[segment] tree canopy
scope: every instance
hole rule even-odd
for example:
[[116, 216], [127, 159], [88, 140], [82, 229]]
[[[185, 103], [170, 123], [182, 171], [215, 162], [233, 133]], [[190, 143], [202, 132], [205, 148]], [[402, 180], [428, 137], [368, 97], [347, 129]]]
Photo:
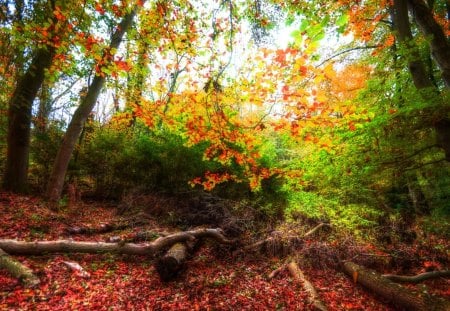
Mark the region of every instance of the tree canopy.
[[31, 186], [46, 192], [49, 199], [58, 202], [66, 184], [76, 180], [85, 184], [102, 196], [119, 195], [137, 186], [147, 189], [203, 189], [209, 191], [272, 193], [287, 199], [287, 212], [302, 208], [304, 213], [334, 217], [355, 207], [382, 214], [396, 208], [413, 213], [448, 212], [450, 139], [449, 102], [449, 6], [445, 1], [308, 1], [113, 1], [5, 1], [0, 8], [1, 109], [5, 112], [1, 120], [3, 183], [6, 190], [25, 191]]

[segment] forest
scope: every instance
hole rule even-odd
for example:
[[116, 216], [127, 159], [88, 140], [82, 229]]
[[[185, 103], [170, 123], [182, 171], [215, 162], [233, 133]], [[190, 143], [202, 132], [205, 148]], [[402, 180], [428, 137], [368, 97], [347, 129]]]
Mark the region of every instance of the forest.
[[442, 0], [286, 0], [0, 0], [0, 310], [450, 310], [450, 2]]

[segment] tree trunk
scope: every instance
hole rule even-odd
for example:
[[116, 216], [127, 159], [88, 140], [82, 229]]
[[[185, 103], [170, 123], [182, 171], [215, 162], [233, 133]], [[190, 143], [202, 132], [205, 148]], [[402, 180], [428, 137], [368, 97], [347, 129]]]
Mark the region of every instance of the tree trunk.
[[[408, 7], [408, 1], [415, 15], [416, 21], [426, 36], [432, 36], [430, 43], [433, 57], [435, 58], [442, 72], [442, 77], [448, 89], [450, 85], [450, 48], [441, 27], [437, 24], [433, 17], [430, 9], [420, 0], [394, 0], [394, 27], [397, 32], [397, 37], [399, 42], [407, 46], [410, 50], [410, 54], [408, 65], [415, 87], [421, 92], [423, 99], [429, 102], [441, 103], [441, 106], [449, 104], [443, 103], [442, 96], [434, 86], [432, 81], [427, 73], [426, 67], [419, 54], [417, 48], [413, 43], [413, 38], [409, 22]], [[450, 162], [450, 119], [444, 114], [434, 125], [437, 135], [437, 145], [444, 150], [446, 160]]]
[[443, 310], [441, 311], [449, 310], [450, 306], [450, 302], [443, 299], [430, 296], [424, 293], [419, 293], [401, 286], [395, 283], [372, 270], [361, 267], [352, 262], [344, 262], [343, 267], [345, 273], [352, 277], [355, 283], [359, 283], [376, 294], [386, 299], [390, 302], [398, 306], [407, 310], [429, 311], [436, 310]]
[[408, 0], [408, 3], [414, 16], [415, 20], [423, 34], [430, 39], [430, 46], [432, 55], [442, 72], [442, 77], [447, 87], [450, 88], [450, 45], [442, 27], [438, 24], [434, 18], [432, 10], [421, 0]]
[[22, 264], [9, 256], [9, 255], [0, 248], [0, 267], [5, 269], [14, 277], [18, 279], [23, 282], [25, 286], [32, 287], [37, 286], [41, 281], [33, 274], [32, 270]]
[[[47, 198], [54, 204], [60, 199], [64, 185], [64, 181], [71, 156], [75, 147], [76, 142], [81, 133], [84, 123], [95, 105], [101, 90], [105, 82], [105, 75], [101, 71], [101, 67], [88, 89], [86, 96], [82, 97], [79, 107], [76, 110], [67, 129], [60, 147], [57, 154], [49, 181], [46, 194]], [[124, 35], [132, 25], [133, 21], [138, 9], [137, 5], [132, 11], [125, 15], [120, 23], [111, 37], [111, 41], [109, 47], [104, 53], [103, 58], [105, 62], [104, 66], [109, 65], [115, 56], [109, 52], [117, 49], [120, 45]]]
[[155, 263], [155, 267], [162, 281], [169, 281], [178, 275], [180, 271], [184, 270], [186, 260], [188, 256], [189, 251], [188, 246], [184, 243], [176, 243], [167, 251], [165, 255], [158, 259]]
[[26, 192], [27, 188], [28, 164], [30, 141], [32, 104], [44, 80], [45, 72], [51, 65], [54, 54], [54, 48], [48, 46], [47, 49], [43, 48], [38, 50], [25, 74], [19, 80], [12, 96], [9, 102], [8, 115], [7, 154], [6, 164], [3, 185], [6, 190], [17, 192]]

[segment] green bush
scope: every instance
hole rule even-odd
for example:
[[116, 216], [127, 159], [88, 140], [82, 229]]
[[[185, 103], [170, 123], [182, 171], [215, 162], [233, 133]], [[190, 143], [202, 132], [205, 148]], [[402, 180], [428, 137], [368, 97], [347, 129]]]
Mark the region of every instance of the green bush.
[[103, 197], [118, 198], [125, 192], [136, 187], [144, 191], [158, 191], [168, 193], [176, 193], [191, 190], [188, 181], [203, 174], [207, 170], [215, 169], [212, 164], [202, 161], [204, 146], [196, 146], [189, 148], [184, 145], [184, 141], [180, 136], [167, 132], [155, 134], [148, 131], [122, 132], [105, 127], [95, 130], [86, 140], [81, 150], [80, 157], [80, 169], [95, 181], [95, 195]]
[[45, 132], [40, 132], [34, 129], [32, 133], [32, 137], [30, 147], [30, 161], [29, 178], [30, 186], [36, 191], [40, 193], [45, 189], [48, 180], [50, 176], [53, 164], [64, 133], [63, 130], [63, 124], [60, 122], [50, 122]]

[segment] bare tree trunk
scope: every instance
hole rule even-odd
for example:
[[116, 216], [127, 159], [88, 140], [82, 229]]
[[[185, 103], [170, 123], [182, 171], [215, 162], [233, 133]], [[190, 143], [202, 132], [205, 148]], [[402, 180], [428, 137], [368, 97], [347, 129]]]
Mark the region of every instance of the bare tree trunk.
[[[64, 181], [71, 156], [75, 147], [76, 142], [81, 133], [84, 123], [95, 105], [101, 90], [105, 82], [105, 75], [98, 73], [93, 80], [88, 89], [86, 96], [82, 97], [79, 107], [76, 110], [64, 136], [63, 141], [58, 151], [53, 167], [47, 188], [46, 196], [51, 202], [55, 203], [60, 199], [64, 185]], [[129, 30], [133, 23], [134, 18], [139, 6], [135, 6], [133, 10], [124, 16], [122, 20], [111, 37], [111, 41], [109, 47], [104, 53], [103, 58], [106, 59], [105, 67], [111, 62], [114, 56], [110, 54], [110, 51], [115, 50], [119, 47], [122, 41], [124, 34]]]
[[[411, 7], [418, 24], [426, 36], [432, 36], [431, 44], [432, 55], [436, 60], [442, 72], [443, 79], [448, 89], [450, 84], [450, 47], [441, 27], [436, 22], [433, 17], [430, 9], [420, 0], [394, 0], [394, 27], [397, 32], [397, 37], [400, 43], [405, 44], [410, 50], [411, 55], [408, 65], [415, 87], [420, 91], [424, 99], [430, 102], [442, 103], [444, 105], [449, 105], [442, 102], [442, 96], [434, 86], [432, 81], [427, 73], [426, 67], [419, 54], [417, 48], [413, 43], [413, 38], [409, 22], [408, 7], [408, 2]], [[441, 119], [436, 122], [434, 126], [437, 134], [437, 144], [442, 148], [445, 153], [445, 159], [450, 162], [450, 121], [448, 117], [444, 115]]]
[[345, 262], [343, 265], [344, 272], [354, 279], [354, 283], [359, 283], [368, 289], [386, 299], [396, 305], [407, 310], [430, 311], [432, 310], [441, 311], [449, 310], [450, 306], [450, 302], [445, 300], [430, 296], [425, 293], [420, 293], [413, 291], [393, 282], [374, 271], [366, 268], [361, 267], [352, 262]]
[[450, 45], [442, 27], [438, 24], [434, 18], [432, 10], [421, 0], [408, 0], [408, 3], [415, 18], [415, 20], [423, 34], [430, 38], [430, 46], [432, 55], [442, 72], [442, 77], [447, 87], [450, 88]]
[[25, 73], [19, 80], [12, 96], [9, 102], [8, 114], [7, 157], [3, 185], [5, 189], [17, 192], [26, 192], [27, 188], [28, 164], [28, 160], [30, 144], [32, 104], [44, 80], [45, 70], [51, 66], [54, 53], [54, 48], [48, 46], [47, 49], [42, 48], [37, 51], [30, 65]]

